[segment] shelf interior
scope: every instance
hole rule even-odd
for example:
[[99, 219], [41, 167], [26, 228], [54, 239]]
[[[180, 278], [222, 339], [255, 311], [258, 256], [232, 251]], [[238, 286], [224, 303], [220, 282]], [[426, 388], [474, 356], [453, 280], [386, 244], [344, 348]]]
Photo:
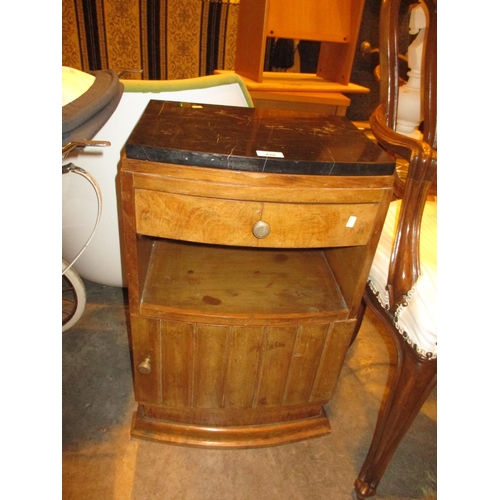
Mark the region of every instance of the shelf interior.
[[305, 250], [260, 249], [197, 244], [161, 239], [157, 239], [153, 246], [142, 296], [141, 308], [150, 312], [198, 314], [216, 317], [240, 317], [244, 316], [281, 318], [303, 316], [347, 316], [347, 307], [341, 292], [321, 249]]

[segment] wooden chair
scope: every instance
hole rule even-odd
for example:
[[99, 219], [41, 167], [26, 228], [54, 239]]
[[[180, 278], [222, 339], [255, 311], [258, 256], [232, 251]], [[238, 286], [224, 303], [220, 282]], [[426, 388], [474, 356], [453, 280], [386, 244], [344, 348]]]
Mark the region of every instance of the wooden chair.
[[377, 487], [395, 451], [426, 399], [437, 383], [436, 298], [436, 214], [437, 197], [435, 191], [437, 171], [436, 104], [437, 65], [436, 44], [437, 0], [420, 0], [427, 14], [427, 24], [421, 78], [422, 140], [417, 140], [396, 132], [398, 97], [401, 88], [398, 73], [398, 16], [401, 0], [382, 0], [380, 23], [380, 52], [381, 102], [370, 118], [371, 130], [380, 145], [393, 154], [408, 161], [407, 178], [396, 178], [395, 193], [401, 198], [392, 202], [380, 240], [364, 296], [364, 303], [369, 305], [386, 325], [397, 348], [397, 362], [393, 377], [389, 382], [389, 392], [381, 410], [369, 451], [355, 484], [357, 498], [362, 499], [375, 495]]

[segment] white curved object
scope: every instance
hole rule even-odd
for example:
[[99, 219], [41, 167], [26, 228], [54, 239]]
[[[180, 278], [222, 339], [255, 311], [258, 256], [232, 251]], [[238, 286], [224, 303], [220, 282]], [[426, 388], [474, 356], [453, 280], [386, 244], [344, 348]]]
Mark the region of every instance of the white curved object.
[[423, 115], [421, 107], [421, 77], [422, 53], [426, 29], [426, 21], [425, 12], [421, 4], [417, 4], [411, 9], [409, 30], [410, 34], [417, 34], [417, 36], [408, 48], [408, 65], [410, 69], [408, 73], [408, 80], [399, 90], [396, 131], [401, 134], [421, 140], [422, 136], [418, 128], [423, 119]]
[[87, 91], [95, 81], [95, 76], [72, 68], [63, 66], [62, 69], [62, 107], [79, 97]]
[[[399, 310], [398, 320], [395, 326], [403, 335], [407, 336], [407, 341], [419, 351], [423, 356], [437, 357], [437, 319], [438, 315], [437, 274], [437, 201], [427, 201], [424, 210], [420, 232], [420, 257], [421, 273], [413, 289], [408, 296], [407, 305]], [[385, 221], [383, 229], [369, 275], [369, 282], [373, 291], [378, 293], [378, 298], [383, 307], [388, 306], [389, 300], [386, 286], [388, 279], [389, 267], [401, 204], [401, 200], [391, 202]]]
[[[123, 80], [125, 91], [117, 108], [108, 121], [92, 139], [99, 140], [111, 141], [111, 147], [103, 148], [94, 148], [88, 147], [83, 151], [67, 157], [65, 161], [73, 163], [91, 173], [98, 183], [102, 192], [102, 213], [100, 223], [92, 241], [74, 265], [77, 272], [84, 278], [100, 284], [119, 287], [126, 286], [122, 264], [119, 233], [116, 179], [121, 151], [127, 139], [150, 99], [251, 107], [252, 102], [241, 79], [234, 75], [215, 75], [193, 79], [164, 81], [131, 81], [132, 92], [127, 91], [127, 82]], [[91, 185], [80, 176], [64, 175], [62, 179], [63, 203], [62, 207], [63, 219], [62, 224], [63, 258], [70, 262], [86, 242], [94, 226], [97, 212], [97, 199]], [[152, 89], [156, 92], [140, 92], [141, 88]]]
[[[68, 263], [62, 260], [62, 270], [64, 274], [63, 282], [66, 279], [71, 291], [74, 295], [75, 307], [70, 318], [66, 320], [63, 319], [62, 332], [66, 331], [73, 327], [80, 319], [84, 312], [86, 304], [86, 291], [85, 286], [77, 272], [71, 268], [68, 269]], [[65, 295], [66, 293], [63, 285], [63, 318], [65, 314]], [[71, 301], [70, 299], [69, 305], [71, 305]], [[67, 301], [66, 305], [68, 305]]]

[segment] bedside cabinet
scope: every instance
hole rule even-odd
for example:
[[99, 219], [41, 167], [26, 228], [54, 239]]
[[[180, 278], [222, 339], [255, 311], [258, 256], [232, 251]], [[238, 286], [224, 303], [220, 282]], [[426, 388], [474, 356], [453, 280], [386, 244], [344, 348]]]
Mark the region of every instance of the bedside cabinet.
[[332, 398], [353, 332], [365, 284], [392, 193], [394, 161], [343, 117], [285, 111], [151, 101], [125, 145], [119, 173], [121, 196], [121, 230], [128, 283], [135, 398], [138, 404], [130, 432], [136, 437], [179, 444], [215, 447], [251, 447], [281, 444], [329, 433], [331, 427], [322, 407]]

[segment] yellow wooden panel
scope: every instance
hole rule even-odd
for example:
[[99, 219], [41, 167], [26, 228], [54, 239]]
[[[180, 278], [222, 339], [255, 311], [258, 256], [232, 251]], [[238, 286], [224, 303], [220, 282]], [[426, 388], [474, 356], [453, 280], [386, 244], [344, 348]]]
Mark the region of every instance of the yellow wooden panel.
[[238, 32], [236, 42], [236, 49], [235, 70], [238, 74], [259, 82], [262, 80], [262, 73], [264, 65], [266, 38], [265, 32], [266, 28], [266, 0], [241, 0], [239, 5], [238, 24]]
[[189, 323], [162, 321], [162, 346], [161, 344], [162, 387], [163, 403], [170, 406], [186, 407], [191, 405], [192, 384], [193, 336], [193, 325]]
[[196, 408], [222, 408], [224, 383], [226, 351], [228, 344], [229, 327], [225, 326], [209, 325], [198, 324], [196, 328], [194, 356], [194, 385], [193, 406]]
[[322, 355], [321, 361], [318, 368], [315, 383], [311, 393], [310, 402], [316, 401], [323, 402], [330, 400], [334, 393], [339, 375], [344, 362], [346, 353], [349, 346], [356, 323], [355, 319], [347, 321], [334, 323], [333, 328], [328, 333]]
[[259, 358], [262, 346], [263, 327], [232, 327], [231, 340], [227, 371], [226, 375], [223, 406], [226, 408], [250, 408], [253, 404]]
[[318, 325], [304, 325], [300, 327], [298, 331], [291, 363], [289, 377], [287, 383], [287, 388], [282, 403], [288, 405], [305, 403], [309, 401], [314, 382], [316, 378], [317, 370], [321, 359], [327, 333], [329, 328], [329, 324], [320, 324]]
[[316, 41], [325, 41], [346, 43], [351, 41], [351, 0], [268, 0], [267, 36]]
[[292, 356], [297, 327], [269, 327], [266, 332], [261, 371], [260, 383], [257, 396], [256, 405], [260, 407], [278, 406], [281, 404], [286, 384], [288, 372]]

